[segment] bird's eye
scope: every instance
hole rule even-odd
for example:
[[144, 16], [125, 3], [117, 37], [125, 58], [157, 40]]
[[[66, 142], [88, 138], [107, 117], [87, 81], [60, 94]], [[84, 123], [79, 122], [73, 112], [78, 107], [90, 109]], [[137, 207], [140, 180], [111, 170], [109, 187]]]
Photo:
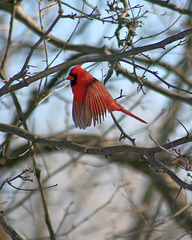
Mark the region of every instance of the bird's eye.
[[75, 78], [74, 79], [75, 81], [77, 77], [77, 73], [72, 74], [74, 73], [70, 73], [69, 75]]
[[73, 79], [71, 82], [71, 86], [74, 86], [77, 82], [77, 78], [78, 74], [76, 73], [72, 74], [71, 72], [70, 75], [71, 77], [72, 75]]

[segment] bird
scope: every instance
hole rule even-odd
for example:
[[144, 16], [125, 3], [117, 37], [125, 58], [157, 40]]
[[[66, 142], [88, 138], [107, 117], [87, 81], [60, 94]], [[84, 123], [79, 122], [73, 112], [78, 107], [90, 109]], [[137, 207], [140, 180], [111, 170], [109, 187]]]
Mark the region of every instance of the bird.
[[69, 73], [67, 79], [71, 81], [71, 86], [74, 97], [73, 98], [73, 102], [72, 115], [76, 128], [85, 129], [90, 126], [91, 126], [93, 121], [94, 128], [97, 124], [101, 124], [102, 120], [106, 117], [107, 112], [120, 111], [142, 122], [147, 124], [147, 122], [128, 111], [121, 105], [115, 100], [113, 98], [102, 83], [94, 77], [88, 72], [85, 69], [81, 68], [82, 64], [81, 64], [72, 68]]

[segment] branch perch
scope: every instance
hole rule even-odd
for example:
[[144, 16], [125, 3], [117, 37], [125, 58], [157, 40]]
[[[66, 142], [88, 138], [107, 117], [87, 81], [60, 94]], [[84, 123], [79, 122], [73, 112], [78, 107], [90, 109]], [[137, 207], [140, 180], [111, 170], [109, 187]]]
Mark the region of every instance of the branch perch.
[[[119, 61], [123, 58], [124, 58], [141, 53], [160, 48], [165, 48], [165, 46], [174, 42], [180, 40], [189, 35], [192, 34], [192, 28], [190, 28], [179, 33], [171, 36], [161, 41], [156, 43], [134, 48], [130, 50], [120, 53], [116, 53], [111, 55], [95, 56], [89, 56], [78, 59], [73, 60], [63, 63], [51, 68], [45, 70], [31, 77], [25, 79], [16, 84], [12, 85], [7, 84], [0, 89], [0, 97], [10, 92], [15, 91], [28, 86], [32, 83], [49, 75], [59, 71], [62, 70], [67, 69], [75, 65], [82, 64], [88, 62], [99, 62], [106, 61], [110, 62]], [[13, 76], [14, 80], [16, 76]], [[11, 79], [8, 81], [12, 81], [12, 78]]]

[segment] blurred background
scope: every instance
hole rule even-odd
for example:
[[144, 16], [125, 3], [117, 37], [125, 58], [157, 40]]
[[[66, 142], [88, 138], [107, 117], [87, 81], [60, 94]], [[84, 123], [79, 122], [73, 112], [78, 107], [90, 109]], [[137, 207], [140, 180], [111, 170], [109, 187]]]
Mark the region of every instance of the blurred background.
[[[95, 239], [191, 239], [192, 234], [191, 201], [191, 192], [180, 188], [170, 177], [158, 169], [153, 170], [135, 154], [125, 152], [107, 155], [87, 155], [67, 149], [49, 148], [39, 144], [34, 144], [6, 131], [0, 134], [1, 147], [0, 166], [0, 179], [1, 189], [0, 193], [1, 209], [11, 227], [24, 239]], [[192, 6], [191, 1], [185, 0], [165, 1], [147, 0], [143, 1], [123, 0], [103, 1], [99, 0], [65, 1], [49, 1], [45, 0], [19, 1], [0, 0], [0, 66], [1, 88], [7, 84], [16, 84], [47, 69], [68, 61], [88, 56], [109, 55], [156, 43], [192, 27], [191, 26]], [[102, 82], [106, 81], [106, 88], [114, 98], [119, 98], [122, 89], [123, 98], [116, 100], [128, 110], [148, 122], [147, 126], [120, 112], [113, 113], [125, 133], [133, 139], [138, 147], [154, 147], [157, 143], [161, 145], [185, 136], [191, 132], [191, 90], [192, 86], [191, 71], [191, 35], [179, 41], [174, 41], [165, 47], [141, 53], [112, 64], [108, 62], [85, 63], [81, 66]], [[121, 133], [109, 113], [101, 125], [92, 126], [84, 130], [76, 129], [72, 117], [72, 107], [73, 95], [67, 77], [71, 69], [64, 69], [42, 78], [24, 88], [3, 95], [0, 99], [0, 122], [16, 126], [42, 136], [75, 142], [84, 145], [98, 147], [105, 147], [123, 144], [134, 144], [127, 138], [120, 140]], [[191, 143], [189, 142], [168, 151], [162, 151], [155, 156], [186, 183], [191, 183]], [[11, 239], [1, 227], [1, 239]], [[18, 73], [22, 74], [11, 83], [10, 79]], [[51, 30], [45, 40], [42, 36], [47, 30]], [[61, 8], [63, 12], [58, 19]], [[57, 23], [51, 27], [57, 18]]]

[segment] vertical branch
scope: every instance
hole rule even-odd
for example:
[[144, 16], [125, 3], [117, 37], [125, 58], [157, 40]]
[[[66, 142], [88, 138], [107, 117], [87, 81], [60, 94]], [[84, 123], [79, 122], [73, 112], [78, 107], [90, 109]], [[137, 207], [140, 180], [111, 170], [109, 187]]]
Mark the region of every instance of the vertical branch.
[[[39, 17], [41, 29], [42, 33], [44, 30], [43, 25], [42, 14], [41, 5], [42, 1], [39, 1], [39, 6], [38, 4], [39, 8]], [[43, 40], [45, 54], [46, 62], [47, 67], [46, 65], [47, 68], [49, 64], [48, 57], [48, 52], [46, 39]], [[42, 84], [42, 80], [41, 79], [39, 86], [39, 90], [40, 92], [41, 84]], [[45, 84], [45, 86], [48, 78], [46, 75], [46, 79]]]
[[31, 150], [31, 158], [32, 158], [35, 171], [36, 177], [39, 187], [41, 197], [44, 211], [45, 221], [46, 224], [50, 235], [50, 239], [52, 240], [56, 240], [55, 234], [53, 229], [52, 226], [49, 214], [48, 207], [45, 194], [45, 191], [44, 191], [41, 179], [41, 173], [38, 167], [35, 154], [34, 148], [32, 145]]
[[5, 78], [6, 80], [5, 73], [5, 68], [6, 62], [8, 58], [10, 50], [10, 49], [12, 42], [12, 41], [13, 25], [15, 16], [16, 4], [17, 0], [14, 0], [12, 11], [11, 19], [10, 23], [9, 34], [8, 38], [6, 52], [5, 50], [4, 58], [3, 58], [0, 70], [0, 74], [4, 80]]
[[[12, 12], [10, 24], [9, 33], [6, 50], [2, 62], [0, 70], [0, 74], [5, 82], [7, 81], [6, 79], [5, 68], [7, 60], [9, 55], [12, 42], [12, 38], [13, 30], [14, 21], [16, 9], [17, 0], [14, 0], [12, 7]], [[13, 92], [11, 92], [12, 99], [16, 109], [18, 117], [21, 121], [23, 125], [26, 130], [28, 129], [27, 126], [22, 110], [21, 106], [19, 102], [15, 93]], [[6, 147], [8, 147], [8, 140], [11, 139], [8, 137], [5, 142], [7, 145]]]

